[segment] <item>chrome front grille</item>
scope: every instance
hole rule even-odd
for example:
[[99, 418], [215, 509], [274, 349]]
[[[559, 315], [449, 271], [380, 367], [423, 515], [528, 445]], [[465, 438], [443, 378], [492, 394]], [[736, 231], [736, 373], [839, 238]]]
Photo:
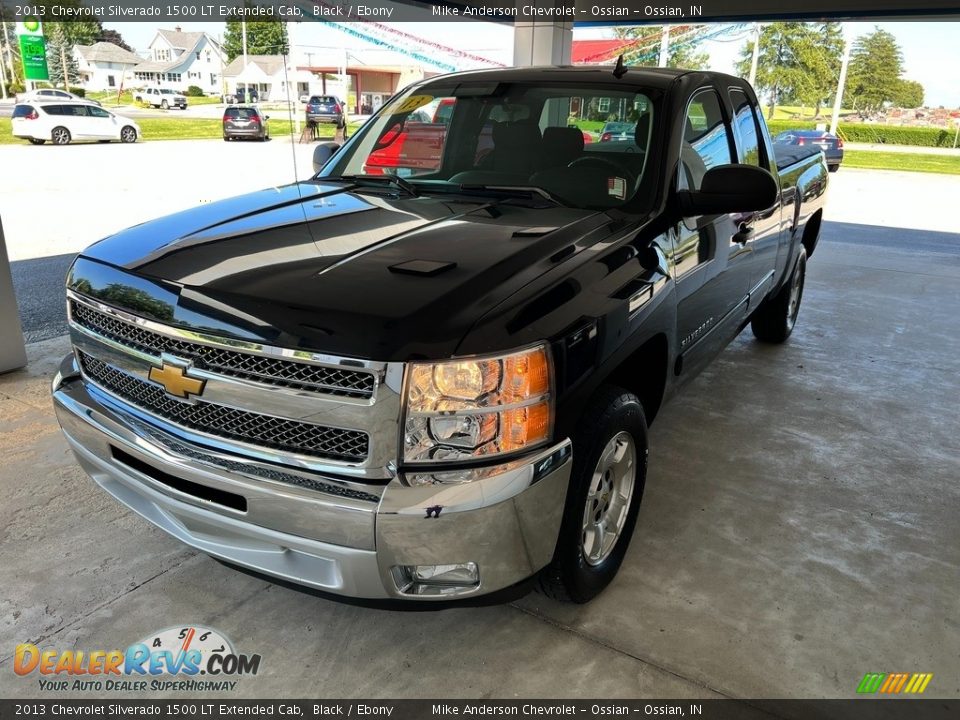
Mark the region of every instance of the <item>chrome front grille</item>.
[[157, 333], [133, 323], [127, 322], [71, 299], [69, 303], [71, 319], [74, 323], [122, 345], [156, 356], [166, 353], [191, 361], [196, 368], [262, 384], [303, 390], [344, 397], [372, 398], [375, 387], [375, 376], [369, 372], [350, 369], [326, 367], [293, 360], [269, 357], [182, 340]]
[[78, 349], [77, 355], [81, 368], [88, 379], [134, 406], [182, 427], [217, 437], [281, 451], [346, 462], [363, 462], [369, 455], [369, 437], [366, 432], [336, 428], [267, 415], [200, 401], [189, 403], [175, 400], [160, 387], [121, 371]]

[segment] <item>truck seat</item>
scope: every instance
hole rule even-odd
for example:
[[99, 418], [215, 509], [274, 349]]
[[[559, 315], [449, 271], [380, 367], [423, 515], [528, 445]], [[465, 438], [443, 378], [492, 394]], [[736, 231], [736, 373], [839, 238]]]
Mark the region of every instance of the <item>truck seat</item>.
[[578, 128], [559, 127], [547, 127], [543, 133], [541, 148], [541, 157], [539, 165], [540, 169], [544, 169], [567, 166], [582, 155], [584, 147], [583, 133]]

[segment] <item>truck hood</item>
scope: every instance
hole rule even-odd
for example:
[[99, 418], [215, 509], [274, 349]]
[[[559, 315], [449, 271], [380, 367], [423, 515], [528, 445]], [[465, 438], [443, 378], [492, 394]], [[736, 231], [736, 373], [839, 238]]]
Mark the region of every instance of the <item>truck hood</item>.
[[127, 229], [90, 246], [76, 261], [67, 280], [69, 287], [106, 303], [177, 326], [267, 344], [383, 361], [452, 356], [462, 337], [486, 312], [522, 289], [535, 269], [539, 273], [582, 250], [588, 237], [591, 244], [608, 236], [611, 218], [602, 213], [554, 206], [532, 207], [509, 201], [489, 201], [442, 194], [414, 198], [398, 197], [375, 190], [359, 194], [344, 184], [312, 181], [265, 190], [201, 206]]

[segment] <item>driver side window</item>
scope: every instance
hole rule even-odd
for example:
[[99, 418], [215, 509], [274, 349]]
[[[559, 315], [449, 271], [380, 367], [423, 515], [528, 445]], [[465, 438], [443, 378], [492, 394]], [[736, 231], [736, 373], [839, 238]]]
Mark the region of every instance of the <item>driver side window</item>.
[[681, 164], [678, 181], [678, 190], [699, 190], [704, 175], [711, 167], [732, 163], [730, 131], [724, 121], [718, 94], [713, 89], [698, 92], [689, 103], [685, 117], [680, 157]]

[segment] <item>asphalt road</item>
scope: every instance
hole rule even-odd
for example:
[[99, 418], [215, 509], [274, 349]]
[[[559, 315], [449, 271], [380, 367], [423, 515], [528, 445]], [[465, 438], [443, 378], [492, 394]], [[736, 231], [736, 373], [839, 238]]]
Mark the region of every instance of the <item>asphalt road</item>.
[[26, 343], [31, 343], [62, 335], [67, 332], [65, 313], [65, 299], [64, 279], [69, 266], [76, 255], [70, 253], [61, 255], [13, 262], [11, 266], [14, 287]]

